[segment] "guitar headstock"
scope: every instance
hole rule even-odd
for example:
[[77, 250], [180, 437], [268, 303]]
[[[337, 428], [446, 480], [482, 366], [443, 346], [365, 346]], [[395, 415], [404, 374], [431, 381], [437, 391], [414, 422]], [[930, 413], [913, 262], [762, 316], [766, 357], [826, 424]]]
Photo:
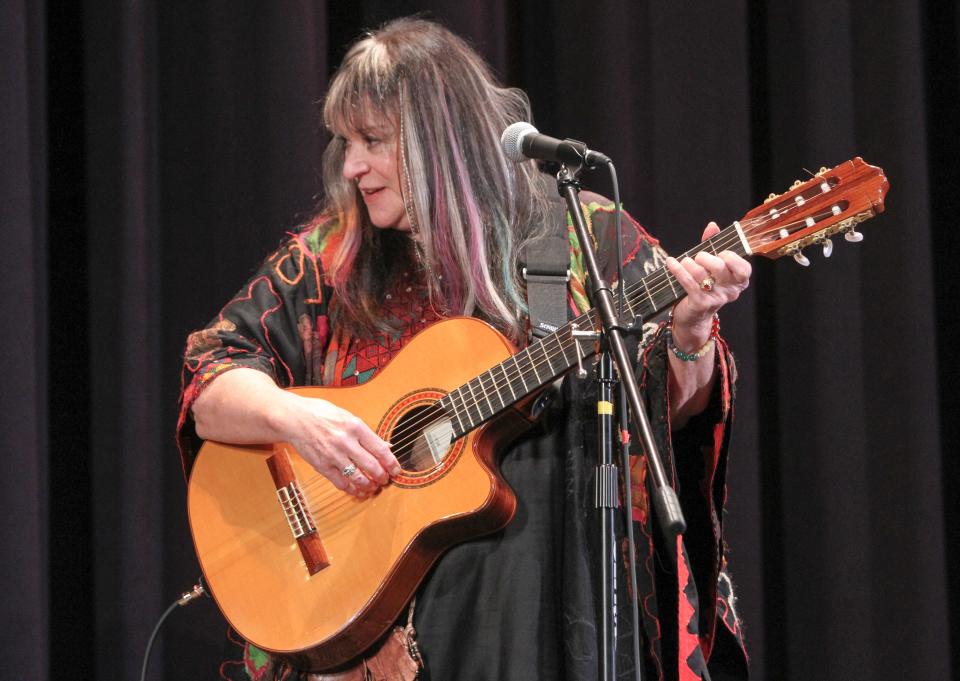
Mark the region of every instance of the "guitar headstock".
[[889, 185], [882, 169], [865, 163], [862, 158], [858, 157], [830, 169], [822, 168], [815, 176], [804, 182], [798, 181], [783, 195], [771, 194], [764, 204], [748, 212], [740, 222], [740, 227], [753, 253], [772, 258], [790, 255], [803, 266], [810, 262], [801, 252], [803, 248], [812, 244], [821, 244], [827, 257], [832, 250], [831, 236], [842, 232], [848, 241], [855, 242], [862, 240], [863, 235], [855, 230], [856, 225], [883, 211], [885, 198]]

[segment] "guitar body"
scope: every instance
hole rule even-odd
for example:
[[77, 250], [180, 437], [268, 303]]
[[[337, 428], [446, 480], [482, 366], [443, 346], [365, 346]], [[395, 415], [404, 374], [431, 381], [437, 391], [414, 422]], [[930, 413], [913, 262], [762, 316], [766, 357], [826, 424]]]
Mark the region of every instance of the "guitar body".
[[[404, 471], [376, 495], [363, 501], [337, 490], [287, 444], [259, 447], [205, 442], [192, 469], [188, 491], [188, 513], [196, 550], [209, 589], [230, 624], [256, 646], [287, 657], [300, 669], [324, 670], [343, 664], [371, 645], [393, 624], [433, 563], [452, 544], [501, 529], [515, 511], [515, 497], [499, 474], [494, 452], [530, 424], [517, 409], [512, 409], [456, 441], [443, 461], [398, 455]], [[421, 332], [376, 376], [364, 385], [340, 388], [293, 388], [297, 394], [333, 401], [362, 419], [383, 438], [394, 443], [424, 419], [416, 418], [428, 404], [512, 354], [512, 344], [487, 324], [467, 317], [439, 322]], [[311, 571], [284, 512], [269, 461], [272, 456], [288, 460], [313, 522], [324, 557]]]

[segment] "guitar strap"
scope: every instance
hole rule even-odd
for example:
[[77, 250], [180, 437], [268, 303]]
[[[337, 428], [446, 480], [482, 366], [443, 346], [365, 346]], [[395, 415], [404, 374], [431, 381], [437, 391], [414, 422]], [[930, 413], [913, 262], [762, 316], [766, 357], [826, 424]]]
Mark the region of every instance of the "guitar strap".
[[559, 221], [564, 229], [527, 244], [520, 255], [522, 274], [526, 284], [526, 293], [531, 335], [536, 339], [549, 335], [568, 322], [567, 299], [567, 286], [570, 279], [570, 248], [566, 220]]

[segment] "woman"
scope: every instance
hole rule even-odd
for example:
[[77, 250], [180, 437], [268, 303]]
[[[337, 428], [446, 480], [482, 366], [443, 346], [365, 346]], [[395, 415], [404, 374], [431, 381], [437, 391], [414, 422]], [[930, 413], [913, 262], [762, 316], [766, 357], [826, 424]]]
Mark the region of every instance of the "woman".
[[[192, 334], [187, 344], [178, 438], [188, 471], [201, 438], [241, 444], [287, 441], [339, 490], [362, 498], [374, 494], [401, 470], [391, 448], [363, 422], [335, 404], [281, 390], [292, 385], [348, 385], [367, 381], [416, 333], [440, 318], [464, 314], [486, 320], [519, 346], [526, 342], [527, 324], [518, 256], [525, 244], [562, 229], [563, 212], [534, 162], [513, 165], [499, 150], [499, 134], [511, 123], [532, 118], [525, 94], [499, 86], [478, 54], [446, 29], [426, 21], [401, 18], [354, 44], [332, 81], [323, 108], [325, 126], [335, 135], [324, 155], [325, 202], [318, 216], [280, 247], [207, 329]], [[527, 436], [504, 457], [503, 473], [518, 494], [518, 515], [502, 533], [454, 547], [440, 561], [421, 588], [413, 616], [429, 678], [553, 679], [596, 676], [595, 614], [586, 491], [590, 452], [589, 381], [568, 378], [545, 420], [557, 426]], [[747, 287], [751, 266], [733, 253], [670, 260], [634, 221], [627, 219], [625, 278], [634, 278], [665, 263], [687, 293], [669, 322], [653, 327], [638, 358], [661, 445], [685, 504], [693, 544], [670, 566], [646, 508], [643, 457], [634, 458], [635, 518], [642, 533], [638, 550], [647, 678], [695, 678], [713, 652], [712, 668], [742, 669], [738, 627], [727, 591], [719, 523], [731, 396], [728, 351], [716, 334], [715, 313]], [[605, 271], [615, 270], [612, 210], [606, 199], [583, 197]], [[247, 645], [242, 665], [224, 664], [224, 673], [239, 678], [296, 678], [300, 673]], [[576, 236], [571, 233], [571, 312], [585, 310], [584, 278]], [[620, 632], [630, 630], [625, 607]], [[712, 223], [703, 236], [718, 232]]]

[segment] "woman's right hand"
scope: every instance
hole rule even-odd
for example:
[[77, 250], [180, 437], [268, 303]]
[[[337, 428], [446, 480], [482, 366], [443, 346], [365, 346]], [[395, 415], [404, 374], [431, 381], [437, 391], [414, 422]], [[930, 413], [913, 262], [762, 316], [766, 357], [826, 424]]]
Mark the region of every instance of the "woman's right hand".
[[[192, 406], [197, 434], [202, 438], [237, 444], [252, 444], [287, 442], [293, 445], [301, 456], [340, 490], [361, 497], [369, 496], [389, 482], [390, 475], [399, 475], [400, 467], [388, 444], [374, 433], [364, 422], [349, 412], [325, 400], [306, 397], [280, 389], [268, 375], [255, 369], [241, 367], [220, 373], [203, 391]], [[351, 465], [357, 468], [349, 476], [343, 472], [351, 473]]]
[[[340, 490], [361, 497], [367, 497], [389, 482], [390, 476], [400, 474], [400, 465], [390, 449], [390, 445], [373, 432], [360, 418], [326, 400], [300, 396], [293, 393], [284, 393], [289, 396], [282, 419], [288, 423], [284, 429], [288, 434], [285, 440], [293, 445], [301, 456]], [[350, 475], [345, 475], [344, 471], [350, 472], [352, 465], [356, 470]]]

